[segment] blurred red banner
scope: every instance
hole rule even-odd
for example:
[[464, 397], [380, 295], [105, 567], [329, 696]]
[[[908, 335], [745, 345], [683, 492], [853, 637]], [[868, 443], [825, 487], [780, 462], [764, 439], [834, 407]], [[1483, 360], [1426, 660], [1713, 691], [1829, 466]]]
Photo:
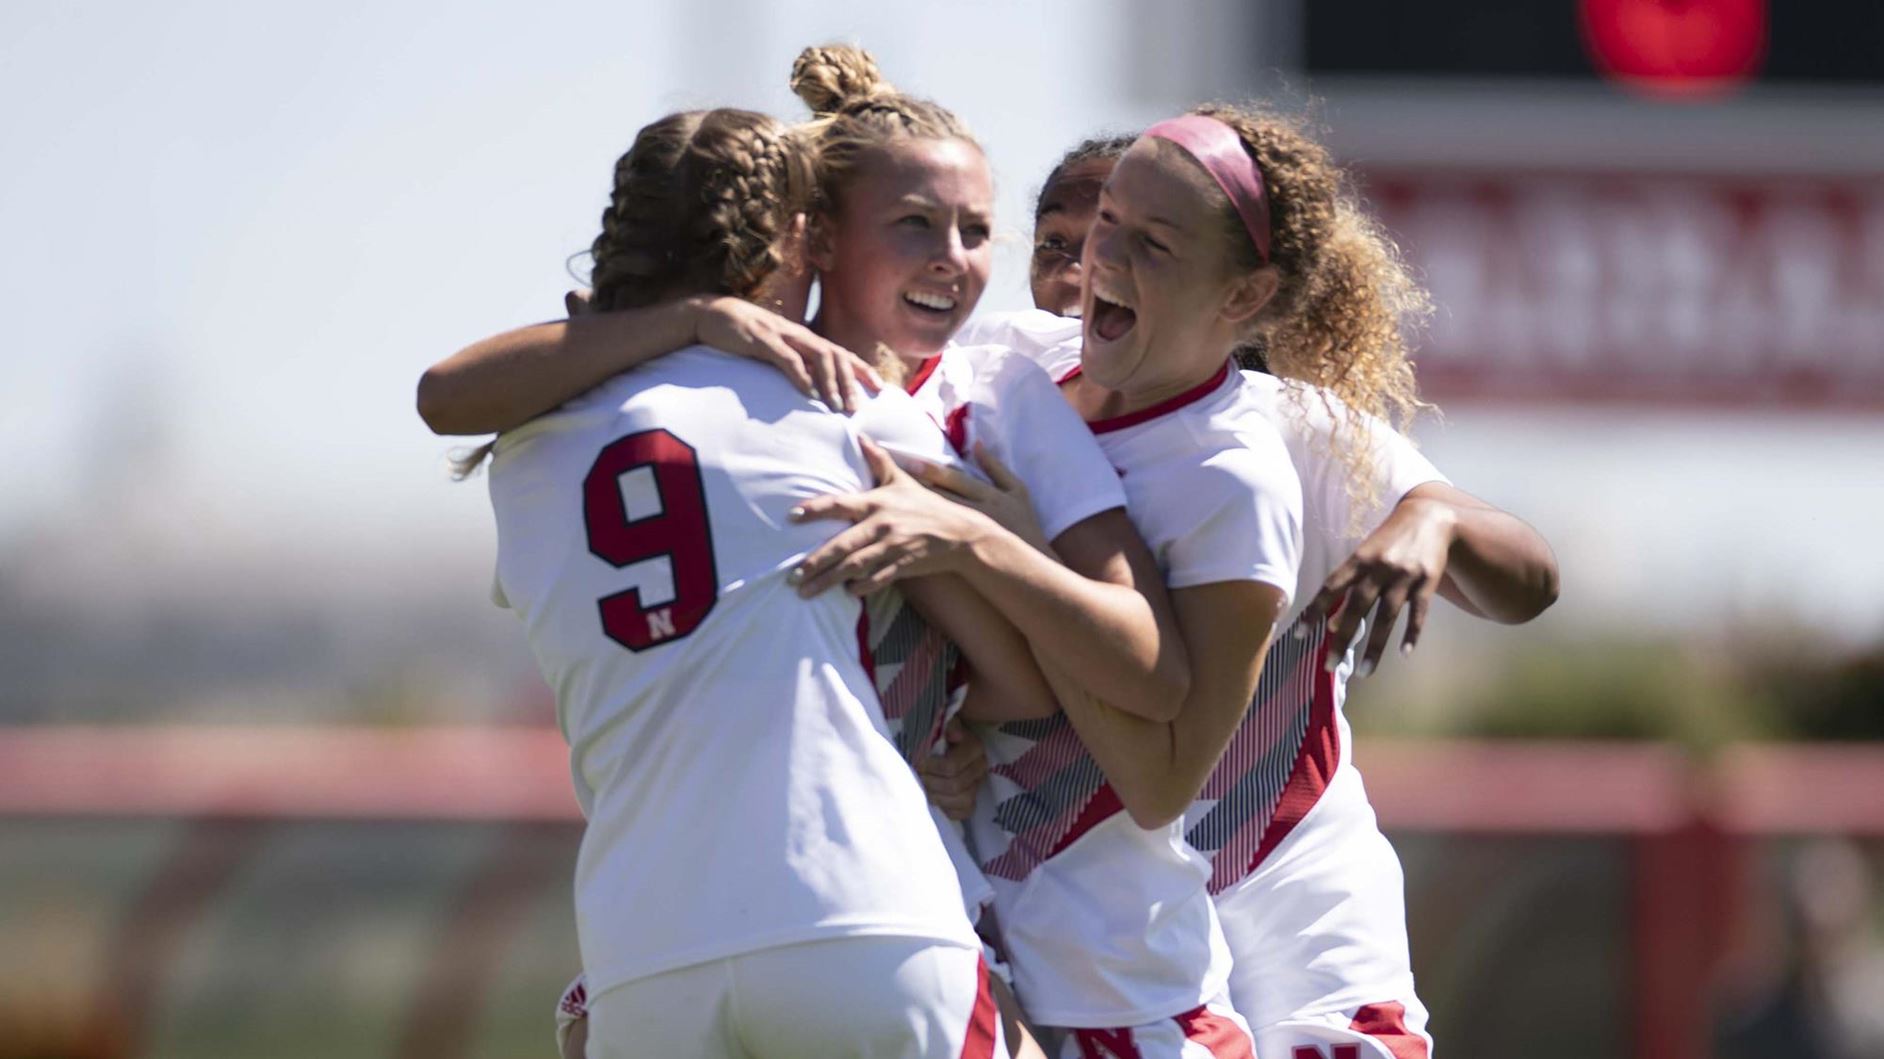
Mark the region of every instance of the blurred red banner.
[[1436, 399], [1531, 400], [1824, 407], [1884, 408], [1884, 176], [1764, 177], [1597, 173], [1478, 173], [1377, 169], [1366, 172], [1368, 199], [1400, 242], [1439, 307], [1418, 359], [1422, 385]]

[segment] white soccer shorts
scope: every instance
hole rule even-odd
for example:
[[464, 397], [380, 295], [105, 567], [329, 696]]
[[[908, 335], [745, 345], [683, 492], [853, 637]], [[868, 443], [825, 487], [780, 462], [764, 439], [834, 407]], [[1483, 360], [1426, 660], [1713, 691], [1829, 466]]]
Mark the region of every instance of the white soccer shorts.
[[677, 1056], [728, 1059], [991, 1059], [1007, 1054], [980, 952], [923, 939], [882, 936], [853, 936], [770, 948], [638, 979], [588, 997], [588, 1059], [670, 1059]]

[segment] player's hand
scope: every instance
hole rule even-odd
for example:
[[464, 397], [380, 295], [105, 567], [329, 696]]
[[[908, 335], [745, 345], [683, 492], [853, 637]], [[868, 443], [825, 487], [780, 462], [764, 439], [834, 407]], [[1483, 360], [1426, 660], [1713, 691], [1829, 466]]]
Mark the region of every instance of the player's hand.
[[1408, 611], [1408, 619], [1400, 653], [1409, 654], [1418, 642], [1432, 602], [1445, 573], [1456, 518], [1450, 507], [1437, 501], [1409, 498], [1398, 504], [1385, 522], [1359, 545], [1354, 554], [1334, 570], [1303, 614], [1309, 622], [1340, 610], [1328, 631], [1327, 667], [1332, 670], [1348, 652], [1364, 619], [1372, 627], [1355, 674], [1364, 677], [1373, 671], [1385, 651], [1402, 608]]
[[944, 729], [945, 752], [924, 758], [919, 764], [917, 771], [929, 800], [951, 820], [962, 821], [971, 815], [980, 785], [990, 768], [982, 741], [957, 717], [949, 720]]
[[854, 412], [860, 399], [859, 385], [874, 393], [882, 388], [884, 382], [867, 361], [797, 323], [743, 299], [727, 296], [700, 298], [694, 303], [696, 316], [694, 333], [697, 341], [720, 350], [759, 361], [778, 369], [802, 392], [846, 414]]
[[988, 533], [999, 531], [984, 515], [930, 491], [901, 469], [881, 447], [867, 439], [861, 439], [865, 457], [878, 485], [867, 492], [819, 497], [804, 503], [790, 513], [791, 520], [842, 519], [856, 523], [811, 552], [787, 577], [802, 597], [810, 598], [841, 583], [859, 597], [880, 590], [898, 579], [952, 571], [970, 547]]
[[1027, 486], [981, 443], [977, 442], [974, 448], [975, 460], [991, 481], [985, 482], [961, 471], [926, 461], [917, 462], [910, 472], [920, 482], [950, 499], [979, 511], [1007, 530], [1044, 552], [1051, 554], [1051, 549], [1039, 525]]

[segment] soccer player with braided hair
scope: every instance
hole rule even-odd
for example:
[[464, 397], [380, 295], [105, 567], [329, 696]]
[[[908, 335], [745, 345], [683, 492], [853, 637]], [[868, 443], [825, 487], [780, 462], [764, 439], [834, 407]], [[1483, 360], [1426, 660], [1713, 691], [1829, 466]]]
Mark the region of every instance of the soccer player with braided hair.
[[[499, 539], [495, 594], [518, 614], [556, 702], [587, 824], [575, 873], [578, 932], [585, 972], [588, 1056], [834, 1056], [992, 1056], [1003, 1044], [987, 975], [952, 866], [916, 780], [891, 740], [873, 679], [868, 617], [859, 601], [836, 593], [805, 602], [792, 591], [787, 572], [829, 533], [790, 519], [795, 507], [834, 490], [862, 490], [892, 462], [864, 433], [921, 459], [951, 461], [944, 435], [900, 392], [885, 393], [846, 418], [801, 395], [777, 372], [704, 345], [695, 345], [610, 380], [497, 439], [489, 480]], [[717, 110], [673, 115], [644, 128], [616, 168], [613, 193], [595, 248], [597, 305], [632, 308], [679, 297], [747, 297], [803, 314], [810, 277], [795, 261], [811, 179], [802, 144], [771, 119], [748, 111]]]
[[[1205, 665], [1181, 665], [1175, 686], [1167, 674], [1183, 649], [1165, 634], [1155, 567], [1135, 535], [1113, 530], [1110, 506], [1061, 530], [1026, 527], [1036, 506], [1044, 524], [1101, 492], [1082, 484], [1081, 451], [1093, 438], [1060, 433], [1052, 446], [1025, 443], [1066, 408], [1039, 370], [1013, 372], [1014, 358], [937, 345], [966, 317], [986, 280], [988, 177], [979, 149], [930, 105], [917, 105], [870, 85], [870, 69], [840, 60], [829, 78], [830, 55], [807, 54], [795, 78], [820, 117], [821, 200], [812, 225], [809, 255], [824, 285], [818, 328], [856, 349], [885, 343], [917, 368], [912, 384], [919, 400], [932, 393], [953, 435], [1003, 444], [1016, 468], [1033, 497], [1006, 479], [993, 493], [962, 476], [926, 475], [1020, 532], [1004, 533], [909, 486], [901, 475], [861, 498], [803, 505], [805, 514], [855, 517], [865, 524], [840, 536], [847, 547], [821, 550], [805, 564], [802, 591], [809, 595], [840, 580], [863, 592], [916, 573], [927, 559], [952, 564], [1029, 635], [1037, 656], [1073, 692], [1162, 726], [1177, 712], [1193, 712], [1214, 724], [1229, 699], [1246, 702], [1262, 652], [1292, 582], [1300, 493], [1272, 427], [1245, 418], [1213, 434], [1214, 455], [1179, 451], [1177, 474], [1157, 474], [1189, 502], [1170, 505], [1172, 517], [1203, 517], [1210, 533], [1165, 521], [1157, 558], [1178, 585], [1227, 618]], [[997, 865], [1013, 873], [1052, 859], [1050, 892], [1067, 898], [1064, 915], [1079, 924], [1063, 954], [1035, 947], [1015, 966], [1035, 1017], [1069, 1030], [1068, 1047], [1125, 1033], [1144, 1054], [1247, 1055], [1250, 1040], [1223, 998], [1223, 946], [1203, 884], [1207, 866], [1182, 844], [1176, 816], [1109, 782], [1063, 721], [1014, 736], [1041, 751], [1008, 777], [1041, 825], [1027, 837], [1041, 852], [1033, 863]], [[497, 419], [537, 411], [502, 381], [506, 364], [541, 361], [569, 337], [554, 328], [503, 336], [441, 365], [433, 390], [511, 395]], [[613, 354], [566, 349], [559, 388], [601, 363], [613, 370], [645, 358], [647, 329], [622, 313]], [[1099, 577], [1074, 582], [1035, 551], [1012, 547], [1015, 538], [1042, 542]], [[1131, 587], [1138, 602], [1113, 598], [1090, 582]], [[1102, 879], [1112, 882], [1105, 900], [1075, 892]], [[1038, 769], [1057, 761], [1072, 769], [1065, 784]], [[1082, 946], [1101, 935], [1128, 943], [1107, 951]], [[892, 544], [895, 551], [854, 546], [873, 537]], [[819, 95], [834, 84], [838, 94], [868, 87], [838, 101]], [[555, 400], [567, 392], [551, 386], [536, 399]]]

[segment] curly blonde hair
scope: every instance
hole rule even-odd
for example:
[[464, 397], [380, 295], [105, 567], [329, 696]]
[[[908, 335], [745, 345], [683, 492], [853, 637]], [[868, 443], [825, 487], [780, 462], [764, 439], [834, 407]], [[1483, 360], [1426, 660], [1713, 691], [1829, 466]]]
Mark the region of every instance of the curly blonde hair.
[[[1240, 359], [1279, 377], [1317, 386], [1345, 406], [1334, 445], [1348, 469], [1348, 492], [1362, 510], [1378, 500], [1362, 416], [1375, 415], [1403, 434], [1419, 411], [1432, 407], [1420, 399], [1410, 354], [1413, 335], [1431, 312], [1431, 300], [1409, 272], [1391, 238], [1360, 205], [1347, 175], [1297, 119], [1268, 109], [1215, 103], [1193, 110], [1233, 128], [1262, 173], [1270, 210], [1271, 240], [1269, 264], [1278, 271], [1279, 289], [1254, 322], [1250, 344], [1239, 352]], [[1234, 232], [1241, 266], [1254, 269], [1264, 266], [1226, 197], [1223, 223]]]
[[903, 94], [884, 78], [872, 54], [852, 45], [836, 44], [805, 48], [793, 63], [789, 87], [813, 111], [813, 120], [803, 126], [817, 161], [818, 181], [817, 207], [824, 212], [836, 212], [864, 153], [899, 139], [960, 140], [982, 150], [965, 124], [956, 115], [936, 103]]
[[[592, 244], [591, 307], [598, 311], [634, 308], [692, 294], [717, 293], [751, 298], [784, 262], [780, 244], [797, 214], [807, 211], [816, 189], [811, 156], [799, 135], [769, 116], [746, 110], [724, 108], [671, 114], [644, 127], [615, 165], [610, 201], [601, 218], [601, 231]], [[494, 441], [451, 459], [453, 477], [463, 479], [476, 470], [494, 449]]]

